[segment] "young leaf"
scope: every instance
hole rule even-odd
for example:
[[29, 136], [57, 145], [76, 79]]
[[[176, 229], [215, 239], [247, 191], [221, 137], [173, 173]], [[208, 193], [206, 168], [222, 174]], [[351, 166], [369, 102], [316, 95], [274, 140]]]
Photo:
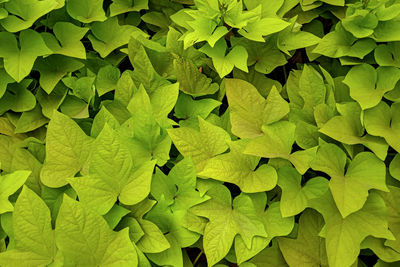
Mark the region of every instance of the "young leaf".
[[7, 250], [6, 252], [0, 253], [0, 264], [3, 266], [18, 266], [16, 265], [32, 266], [47, 265], [52, 263], [55, 259], [57, 249], [55, 243], [54, 232], [52, 228], [50, 212], [44, 201], [35, 193], [25, 186], [17, 200], [13, 214], [13, 227], [15, 242], [15, 248]]
[[235, 184], [240, 188], [242, 192], [249, 193], [268, 191], [272, 189], [276, 186], [277, 179], [277, 175], [274, 168], [265, 164], [260, 166], [256, 169], [260, 158], [255, 156], [246, 155], [242, 153], [246, 146], [246, 142], [238, 141], [230, 143], [230, 152], [220, 155], [215, 156], [207, 161], [202, 171], [198, 172], [198, 177], [205, 177]]
[[78, 125], [73, 120], [58, 112], [54, 112], [48, 127], [46, 142], [46, 159], [41, 172], [41, 181], [46, 185], [50, 187], [60, 187], [65, 185], [69, 182], [65, 179], [74, 177], [76, 173], [83, 170], [88, 160], [91, 148], [92, 138], [88, 137]]
[[63, 202], [60, 209], [56, 223], [56, 242], [57, 246], [63, 254], [65, 261], [70, 262], [76, 265], [111, 265], [127, 265], [135, 267], [138, 266], [138, 259], [136, 251], [129, 238], [128, 233], [128, 229], [121, 230], [120, 232], [115, 232], [110, 229], [107, 223], [103, 218], [84, 206], [80, 203], [64, 195]]
[[10, 202], [8, 198], [13, 194], [24, 184], [28, 177], [31, 173], [30, 171], [25, 171], [19, 170], [21, 171], [16, 171], [12, 173], [1, 176], [0, 177], [0, 214], [15, 210], [13, 206]]
[[361, 209], [368, 197], [369, 189], [376, 189], [384, 191], [388, 191], [385, 181], [386, 172], [384, 163], [370, 152], [362, 152], [356, 155], [352, 162], [349, 165], [345, 173], [345, 166], [347, 158], [345, 154], [340, 148], [333, 144], [324, 144], [318, 149], [316, 157], [310, 165], [313, 169], [327, 173], [331, 178], [329, 186], [338, 209], [344, 219], [351, 214]]

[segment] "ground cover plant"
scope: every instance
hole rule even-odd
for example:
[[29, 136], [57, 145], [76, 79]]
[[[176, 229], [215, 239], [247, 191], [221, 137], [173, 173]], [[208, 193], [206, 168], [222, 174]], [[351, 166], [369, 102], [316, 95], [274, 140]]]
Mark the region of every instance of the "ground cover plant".
[[133, 267], [166, 266], [181, 267], [204, 266], [276, 267], [283, 266], [378, 266], [400, 266], [400, 0], [0, 0], [0, 266], [126, 266]]

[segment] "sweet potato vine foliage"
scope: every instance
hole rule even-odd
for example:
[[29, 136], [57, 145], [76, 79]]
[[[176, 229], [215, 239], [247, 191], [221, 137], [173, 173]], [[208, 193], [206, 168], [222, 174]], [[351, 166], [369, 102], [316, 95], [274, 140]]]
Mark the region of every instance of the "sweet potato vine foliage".
[[0, 0], [0, 267], [43, 266], [115, 266], [230, 267], [399, 266], [400, 260], [400, 0]]

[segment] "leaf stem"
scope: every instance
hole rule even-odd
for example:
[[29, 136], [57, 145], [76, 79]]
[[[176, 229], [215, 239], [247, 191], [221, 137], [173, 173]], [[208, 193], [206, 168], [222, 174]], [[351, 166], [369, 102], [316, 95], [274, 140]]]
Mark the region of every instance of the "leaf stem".
[[201, 256], [202, 256], [204, 252], [202, 249], [195, 259], [193, 263], [193, 266], [196, 266], [197, 263]]

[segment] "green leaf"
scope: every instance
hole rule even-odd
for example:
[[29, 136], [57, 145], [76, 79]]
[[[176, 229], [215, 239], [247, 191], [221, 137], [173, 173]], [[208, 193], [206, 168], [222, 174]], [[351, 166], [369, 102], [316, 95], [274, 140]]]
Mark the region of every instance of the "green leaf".
[[394, 103], [390, 108], [385, 102], [381, 102], [373, 108], [364, 111], [364, 122], [366, 130], [371, 135], [383, 137], [390, 146], [394, 148], [398, 152], [400, 152], [400, 142], [398, 136], [400, 132], [400, 121], [397, 119], [400, 113], [400, 104]]
[[200, 131], [187, 127], [176, 128], [168, 130], [168, 133], [174, 144], [184, 157], [191, 157], [196, 167], [197, 171], [201, 171], [204, 167], [207, 160], [215, 156], [224, 152], [228, 149], [228, 142], [230, 142], [230, 138], [227, 132], [220, 128], [210, 123], [199, 117], [199, 123]]
[[76, 190], [81, 201], [97, 212], [102, 215], [108, 212], [113, 206], [118, 198], [123, 204], [130, 205], [136, 204], [143, 200], [150, 192], [151, 179], [155, 163], [154, 161], [145, 162], [142, 166], [137, 166], [133, 160], [129, 150], [121, 137], [106, 124], [93, 144], [93, 151], [88, 164], [89, 168], [88, 175], [68, 180], [72, 187]]
[[389, 167], [389, 171], [391, 176], [398, 180], [400, 180], [400, 154], [397, 153], [393, 159], [390, 163]]
[[383, 138], [379, 137], [372, 136], [364, 133], [364, 129], [361, 123], [361, 108], [358, 103], [354, 102], [348, 102], [341, 104], [337, 104], [337, 108], [341, 116], [335, 116], [325, 123], [319, 131], [324, 134], [338, 141], [351, 145], [362, 144], [370, 149], [375, 153], [377, 157], [383, 160], [386, 158], [388, 146]]
[[16, 202], [13, 214], [13, 228], [15, 240], [15, 248], [7, 250], [6, 252], [0, 253], [0, 262], [2, 266], [17, 266], [22, 264], [25, 266], [44, 266], [52, 263], [56, 256], [56, 249], [54, 233], [52, 228], [50, 212], [44, 201], [32, 191], [26, 187], [24, 187]]
[[71, 57], [74, 57], [82, 59], [86, 59], [86, 53], [85, 48], [81, 41], [80, 41], [85, 35], [90, 28], [82, 28], [71, 23], [67, 22], [63, 22], [57, 21], [53, 27], [53, 31], [54, 35], [46, 32], [42, 32], [41, 34], [46, 44], [55, 54], [59, 54]]
[[293, 168], [289, 166], [282, 166], [278, 171], [278, 184], [282, 191], [280, 209], [283, 217], [288, 217], [296, 215], [300, 213], [309, 206], [309, 200], [319, 197], [324, 194], [327, 188], [328, 180], [322, 177], [315, 177], [307, 181], [304, 186], [301, 185], [302, 179], [301, 175]]
[[363, 110], [376, 106], [381, 100], [384, 94], [394, 88], [396, 84], [400, 79], [400, 70], [394, 67], [378, 67], [376, 70], [371, 66], [367, 64], [362, 64], [353, 67], [348, 73], [343, 81], [350, 89], [350, 96], [359, 103]]
[[226, 79], [226, 91], [228, 102], [230, 106], [230, 113], [232, 128], [232, 132], [237, 136], [241, 138], [253, 138], [262, 135], [262, 126], [279, 121], [289, 113], [289, 105], [281, 96], [276, 88], [273, 86], [266, 100], [264, 99], [253, 85], [243, 80], [233, 79]]
[[40, 105], [36, 105], [36, 107], [32, 110], [23, 112], [16, 125], [15, 131], [13, 132], [18, 133], [22, 133], [29, 132], [41, 127], [46, 124], [49, 120], [45, 117], [42, 115], [42, 111], [40, 107]]
[[1, 202], [0, 209], [0, 214], [15, 210], [14, 209], [14, 208], [10, 201], [9, 202], [9, 197], [13, 194], [24, 184], [28, 177], [31, 173], [30, 171], [25, 171], [19, 170], [21, 171], [16, 171], [12, 173], [1, 176], [0, 177], [0, 204]]
[[55, 9], [60, 8], [64, 6], [64, 0], [45, 0], [41, 1], [31, 0], [13, 0], [11, 1], [5, 1], [8, 2], [4, 4], [5, 9], [8, 11], [9, 15], [5, 18], [0, 21], [1, 25], [9, 32], [18, 32], [29, 28], [33, 25], [35, 21], [44, 15]]
[[100, 97], [106, 93], [114, 90], [117, 86], [117, 84], [120, 78], [120, 70], [117, 68], [111, 65], [107, 65], [107, 66], [101, 68], [97, 74], [95, 83], [96, 85], [96, 89]]
[[193, 97], [206, 95], [213, 94], [219, 90], [219, 87], [217, 83], [213, 83], [212, 80], [205, 75], [201, 73], [197, 67], [189, 60], [182, 58], [174, 59], [174, 63], [173, 63], [179, 85], [179, 89], [183, 92], [190, 95], [195, 96]]
[[54, 112], [48, 127], [46, 142], [46, 157], [41, 174], [41, 181], [46, 185], [50, 187], [60, 187], [65, 185], [69, 182], [65, 179], [73, 177], [79, 172], [84, 170], [91, 150], [92, 138], [88, 137], [78, 125], [73, 120], [58, 112]]
[[334, 200], [330, 192], [326, 190], [326, 194], [320, 198], [313, 200], [312, 207], [323, 215], [325, 223], [325, 228], [326, 248], [329, 266], [337, 267], [342, 266], [350, 266], [355, 262], [360, 251], [360, 243], [369, 235], [379, 238], [383, 238], [394, 239], [393, 235], [388, 229], [387, 215], [385, 209], [385, 203], [381, 197], [375, 192], [371, 192], [361, 210], [355, 212], [344, 218], [336, 207]]
[[203, 177], [212, 178], [218, 180], [235, 184], [240, 188], [242, 192], [248, 193], [252, 193], [268, 191], [274, 188], [277, 182], [277, 175], [274, 168], [265, 164], [260, 166], [256, 169], [260, 159], [259, 157], [242, 154], [246, 146], [246, 142], [238, 141], [230, 143], [230, 151], [231, 152], [216, 156], [208, 160], [203, 170], [198, 172], [198, 176]]
[[322, 171], [328, 174], [331, 178], [329, 186], [338, 209], [344, 219], [351, 214], [361, 209], [367, 200], [370, 189], [376, 189], [384, 191], [388, 191], [385, 181], [386, 171], [385, 164], [370, 152], [362, 152], [356, 155], [347, 168], [345, 173], [346, 158], [345, 154], [340, 148], [333, 144], [324, 144], [318, 149], [316, 157], [310, 166], [315, 170]]
[[113, 51], [118, 48], [128, 43], [132, 35], [136, 33], [140, 34], [142, 32], [137, 28], [130, 25], [119, 25], [117, 17], [112, 17], [102, 22], [95, 22], [90, 25], [91, 33], [88, 37], [92, 44], [94, 50], [98, 52], [102, 58], [107, 56]]
[[4, 67], [8, 74], [18, 82], [21, 82], [23, 78], [29, 75], [37, 57], [53, 53], [46, 45], [39, 33], [29, 29], [19, 33], [19, 42], [17, 41], [16, 36], [8, 32], [0, 32], [0, 57], [4, 58]]
[[248, 248], [251, 247], [253, 237], [258, 236], [267, 237], [262, 220], [258, 217], [253, 203], [250, 197], [242, 193], [232, 201], [230, 193], [228, 189], [222, 185], [211, 188], [207, 193], [212, 199], [190, 209], [196, 214], [209, 219], [204, 231], [203, 242], [204, 249], [208, 262], [208, 266], [212, 266], [218, 262], [227, 255], [234, 239], [236, 235], [240, 235]]
[[84, 23], [90, 23], [96, 21], [105, 21], [107, 18], [103, 9], [103, 0], [68, 0], [66, 6], [67, 12], [72, 18]]
[[51, 93], [57, 84], [63, 77], [69, 73], [73, 72], [80, 69], [84, 66], [81, 62], [75, 59], [60, 55], [52, 55], [44, 59], [39, 58], [34, 65], [34, 69], [40, 71], [40, 85], [47, 94]]
[[262, 37], [265, 36], [270, 35], [281, 31], [288, 27], [291, 24], [279, 18], [263, 18], [258, 20], [250, 22], [243, 28], [238, 30], [239, 34], [250, 40], [259, 42], [263, 42], [266, 40]]
[[335, 28], [335, 30], [325, 35], [317, 46], [313, 51], [313, 53], [317, 53], [325, 56], [334, 58], [338, 58], [346, 56], [359, 58], [362, 59], [368, 54], [376, 48], [376, 43], [371, 39], [367, 38], [358, 40], [350, 33], [346, 31], [340, 23], [338, 23]]
[[118, 266], [138, 266], [138, 259], [136, 251], [129, 238], [128, 229], [125, 229], [119, 232], [115, 232], [110, 229], [106, 221], [99, 215], [88, 209], [80, 203], [64, 195], [63, 202], [61, 206], [56, 224], [56, 240], [57, 246], [63, 254], [66, 261], [69, 261], [75, 265], [97, 266], [101, 265]]
[[204, 53], [211, 58], [212, 58], [213, 64], [218, 74], [222, 78], [229, 74], [233, 69], [235, 67], [248, 73], [247, 62], [247, 56], [248, 58], [247, 50], [242, 46], [236, 46], [231, 49], [226, 55], [227, 45], [225, 40], [221, 39], [212, 47], [207, 44], [202, 47], [199, 51]]
[[328, 263], [325, 245], [325, 240], [318, 235], [324, 226], [324, 221], [322, 216], [315, 211], [308, 209], [300, 215], [298, 230], [296, 239], [285, 237], [279, 237], [278, 240], [279, 246], [286, 261], [291, 266], [328, 266]]
[[296, 126], [292, 123], [287, 121], [281, 121], [268, 125], [263, 125], [262, 127], [263, 135], [252, 139], [245, 148], [244, 153], [261, 157], [268, 158], [280, 158], [289, 159], [290, 155], [295, 139], [295, 130]]
[[113, 2], [110, 6], [110, 16], [115, 16], [120, 14], [125, 13], [136, 11], [140, 11], [144, 9], [148, 9], [148, 0], [113, 0]]

